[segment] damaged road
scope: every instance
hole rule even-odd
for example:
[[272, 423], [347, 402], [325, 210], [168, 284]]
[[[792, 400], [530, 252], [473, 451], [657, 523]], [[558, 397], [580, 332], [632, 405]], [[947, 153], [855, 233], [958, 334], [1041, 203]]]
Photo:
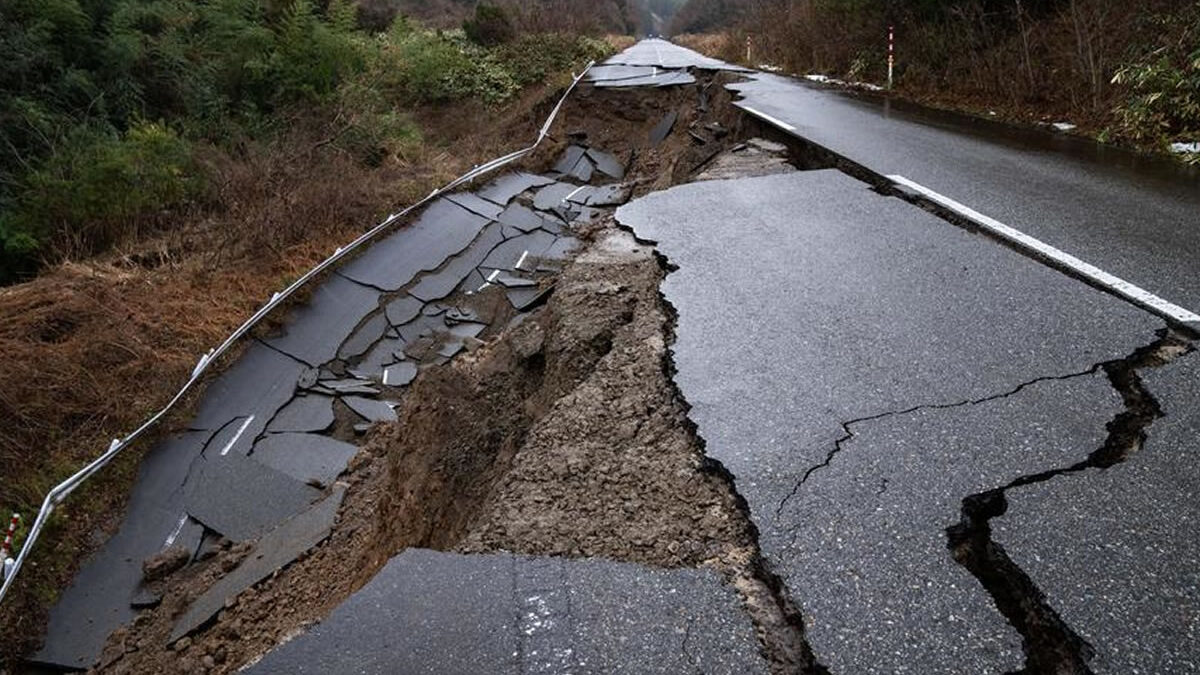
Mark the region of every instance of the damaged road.
[[105, 672], [599, 672], [724, 673], [1195, 672], [1196, 662], [1198, 480], [1190, 460], [1199, 423], [1191, 335], [1166, 328], [1161, 319], [832, 168], [838, 164], [737, 110], [730, 93], [749, 72], [652, 39], [593, 69], [553, 130], [554, 147], [483, 186], [439, 199], [411, 223], [329, 276], [274, 332], [257, 335], [237, 363], [210, 385], [188, 427], [147, 454], [121, 528], [58, 601], [37, 665]]

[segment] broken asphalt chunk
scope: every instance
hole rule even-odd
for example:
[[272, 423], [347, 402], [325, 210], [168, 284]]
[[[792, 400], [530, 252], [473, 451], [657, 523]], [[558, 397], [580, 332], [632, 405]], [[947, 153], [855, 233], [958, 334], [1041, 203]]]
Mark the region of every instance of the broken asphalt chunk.
[[298, 433], [271, 434], [254, 445], [252, 458], [306, 484], [325, 486], [330, 485], [344, 469], [349, 461], [357, 452], [356, 446], [316, 434]]
[[534, 208], [544, 211], [549, 211], [560, 206], [575, 192], [582, 190], [581, 186], [574, 185], [560, 182], [549, 185], [542, 188], [537, 191], [534, 196]]
[[423, 336], [429, 335], [435, 332], [445, 329], [445, 323], [441, 315], [432, 316], [422, 315], [410, 322], [399, 327], [398, 331], [402, 339], [406, 344], [410, 344]]
[[270, 346], [312, 366], [318, 366], [336, 357], [339, 347], [366, 316], [378, 307], [378, 292], [334, 273], [317, 287], [308, 303], [294, 309], [280, 336], [268, 338], [264, 340]]
[[416, 364], [409, 361], [400, 361], [402, 362], [386, 367], [383, 372], [382, 382], [385, 386], [398, 387], [406, 386], [414, 380], [418, 372], [418, 368]]
[[517, 172], [502, 175], [477, 192], [478, 196], [502, 206], [507, 205], [512, 199], [530, 189], [553, 183], [555, 179], [523, 172]]
[[586, 152], [586, 148], [576, 145], [571, 145], [566, 150], [563, 156], [552, 170], [559, 174], [564, 175], [570, 175], [573, 171], [580, 160], [584, 158]]
[[609, 153], [593, 149], [587, 149], [587, 155], [598, 170], [610, 177], [619, 180], [623, 178], [625, 173], [623, 164], [613, 155]]
[[446, 259], [464, 249], [488, 223], [488, 219], [443, 198], [433, 202], [416, 222], [373, 244], [341, 270], [341, 274], [362, 283], [389, 291], [396, 291], [412, 281], [419, 272], [431, 270], [441, 266]]
[[168, 642], [174, 642], [203, 625], [225, 606], [226, 602], [302, 555], [325, 539], [331, 531], [344, 495], [344, 489], [340, 487], [322, 501], [298, 513], [263, 535], [239, 565], [215, 583], [195, 600], [174, 625]]
[[448, 261], [444, 267], [423, 276], [417, 284], [409, 291], [412, 296], [422, 301], [434, 301], [450, 295], [473, 270], [480, 265], [492, 250], [504, 240], [501, 223], [491, 223], [468, 248]]
[[342, 400], [351, 410], [364, 419], [370, 422], [392, 422], [398, 419], [391, 405], [386, 402], [358, 397], [347, 397]]
[[649, 135], [649, 142], [652, 147], [656, 147], [663, 142], [670, 133], [678, 117], [678, 111], [669, 111], [651, 131]]
[[512, 306], [518, 311], [525, 311], [539, 304], [549, 297], [553, 290], [553, 285], [544, 289], [534, 288], [517, 288], [508, 290], [506, 295]]
[[311, 394], [302, 396], [298, 396], [281, 410], [269, 423], [266, 430], [270, 432], [321, 432], [332, 426], [335, 420], [333, 410], [333, 398], [316, 394]]
[[257, 537], [305, 508], [321, 495], [319, 491], [252, 458], [231, 454], [223, 457], [210, 458], [200, 462], [189, 478], [185, 495], [187, 513], [210, 529], [214, 530], [235, 541], [243, 541]]

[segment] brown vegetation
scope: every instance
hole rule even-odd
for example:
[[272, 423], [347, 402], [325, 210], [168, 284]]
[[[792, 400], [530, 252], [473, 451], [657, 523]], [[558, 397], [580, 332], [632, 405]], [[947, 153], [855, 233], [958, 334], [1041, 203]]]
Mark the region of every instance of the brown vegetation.
[[887, 26], [896, 27], [896, 90], [901, 95], [938, 106], [977, 112], [991, 111], [1005, 118], [1037, 122], [1069, 120], [1088, 132], [1117, 141], [1161, 141], [1179, 133], [1199, 131], [1178, 126], [1144, 134], [1129, 124], [1130, 87], [1113, 79], [1124, 65], [1162, 59], [1183, 74], [1197, 67], [1186, 62], [1200, 46], [1196, 35], [1200, 4], [1157, 0], [1140, 3], [1115, 3], [1108, 0], [929, 0], [908, 4], [852, 0], [764, 0], [739, 13], [730, 14], [725, 3], [714, 0], [693, 0], [678, 13], [674, 26], [679, 30], [724, 27], [720, 36], [685, 36], [681, 41], [708, 53], [739, 62], [745, 61], [747, 38], [752, 42], [752, 64], [769, 63], [797, 73], [820, 73], [847, 80], [883, 84], [887, 82]]

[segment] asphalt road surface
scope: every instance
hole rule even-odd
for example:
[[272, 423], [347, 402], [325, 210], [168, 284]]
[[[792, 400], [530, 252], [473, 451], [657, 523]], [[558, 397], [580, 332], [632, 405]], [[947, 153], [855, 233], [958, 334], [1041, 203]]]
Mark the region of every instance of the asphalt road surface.
[[[859, 673], [1064, 672], [1198, 672], [1200, 611], [1194, 530], [1200, 508], [1191, 453], [1196, 449], [1198, 389], [1188, 343], [1167, 333], [1164, 320], [976, 233], [972, 233], [834, 170], [681, 185], [622, 206], [617, 218], [678, 266], [663, 285], [666, 297], [678, 310], [676, 378], [710, 454], [732, 471], [760, 532], [762, 549], [801, 607], [816, 658], [833, 672]], [[879, 174], [900, 174], [1193, 310], [1200, 305], [1196, 255], [1200, 250], [1200, 184], [1185, 171], [1118, 152], [1091, 152], [1047, 132], [1000, 132], [931, 114], [898, 114], [887, 107], [773, 75], [753, 74], [731, 87], [761, 120]], [[615, 63], [666, 66], [687, 60], [683, 49], [650, 41]]]

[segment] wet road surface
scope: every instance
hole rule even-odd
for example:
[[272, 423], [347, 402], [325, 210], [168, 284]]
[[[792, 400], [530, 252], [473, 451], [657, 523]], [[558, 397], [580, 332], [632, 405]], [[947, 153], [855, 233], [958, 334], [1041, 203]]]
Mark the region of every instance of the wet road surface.
[[[762, 547], [800, 605], [816, 657], [833, 672], [1173, 672], [1197, 672], [1200, 604], [1191, 531], [1200, 513], [1190, 462], [1197, 443], [1199, 394], [1190, 343], [1158, 318], [981, 235], [972, 234], [834, 170], [684, 185], [625, 205], [617, 217], [677, 266], [662, 288], [677, 310], [676, 378], [710, 454], [731, 470], [759, 528]], [[1010, 129], [922, 111], [907, 111], [759, 72], [729, 87], [741, 97], [734, 103], [778, 130], [823, 147], [863, 177], [899, 174], [1193, 310], [1200, 305], [1200, 189], [1194, 171], [1042, 132]], [[687, 50], [650, 41], [613, 62], [644, 66], [684, 62]]]

